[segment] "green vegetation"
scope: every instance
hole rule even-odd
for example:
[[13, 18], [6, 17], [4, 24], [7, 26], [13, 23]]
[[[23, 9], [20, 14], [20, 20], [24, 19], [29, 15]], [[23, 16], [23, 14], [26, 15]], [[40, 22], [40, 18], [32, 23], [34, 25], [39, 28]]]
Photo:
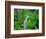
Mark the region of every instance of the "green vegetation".
[[[38, 10], [36, 9], [14, 9], [14, 30], [24, 30], [24, 26], [26, 26], [26, 29], [38, 29], [39, 27], [39, 17]], [[26, 18], [27, 15], [29, 17]], [[25, 23], [24, 25], [24, 21], [25, 19]], [[27, 22], [26, 20], [27, 19]]]

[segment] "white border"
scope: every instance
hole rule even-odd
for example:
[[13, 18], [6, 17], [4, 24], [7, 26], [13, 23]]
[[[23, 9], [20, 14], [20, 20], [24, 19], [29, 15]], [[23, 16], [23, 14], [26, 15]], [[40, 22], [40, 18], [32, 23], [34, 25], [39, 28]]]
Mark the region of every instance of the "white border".
[[[40, 6], [23, 6], [15, 5], [11, 5], [11, 34], [20, 34], [31, 33], [41, 33], [42, 31], [42, 7]], [[14, 24], [14, 13], [13, 15], [14, 11], [14, 8], [25, 9], [39, 9], [39, 30], [18, 30], [14, 31], [14, 26], [13, 28]]]

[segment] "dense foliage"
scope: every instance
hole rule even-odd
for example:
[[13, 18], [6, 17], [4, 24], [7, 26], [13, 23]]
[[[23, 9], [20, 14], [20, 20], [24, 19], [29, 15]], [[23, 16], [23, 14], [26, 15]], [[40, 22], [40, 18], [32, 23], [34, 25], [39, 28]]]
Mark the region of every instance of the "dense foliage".
[[39, 27], [39, 17], [38, 10], [34, 9], [14, 9], [14, 30], [24, 30], [24, 19], [25, 21], [27, 14], [28, 16], [26, 23], [26, 29], [38, 29]]

